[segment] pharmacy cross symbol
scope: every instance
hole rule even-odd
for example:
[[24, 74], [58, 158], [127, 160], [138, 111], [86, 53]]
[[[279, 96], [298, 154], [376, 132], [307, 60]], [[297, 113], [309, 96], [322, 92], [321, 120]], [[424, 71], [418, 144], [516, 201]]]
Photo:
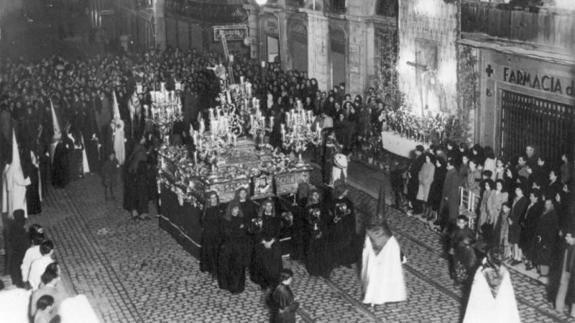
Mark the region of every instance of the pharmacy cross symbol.
[[486, 69], [485, 72], [487, 73], [488, 77], [492, 77], [491, 76], [494, 72], [494, 70], [493, 70], [491, 65], [489, 64]]

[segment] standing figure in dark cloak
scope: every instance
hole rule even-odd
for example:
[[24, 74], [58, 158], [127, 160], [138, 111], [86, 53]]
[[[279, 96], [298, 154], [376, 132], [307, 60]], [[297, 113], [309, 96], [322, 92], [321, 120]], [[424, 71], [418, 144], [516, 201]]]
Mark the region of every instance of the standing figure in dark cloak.
[[559, 228], [559, 219], [555, 209], [555, 205], [554, 200], [550, 197], [545, 200], [544, 205], [544, 210], [542, 214], [539, 218], [534, 232], [535, 240], [532, 252], [533, 258], [533, 262], [542, 278], [543, 277], [548, 278], [551, 265], [555, 263], [554, 258], [557, 252], [556, 248], [557, 244]]
[[296, 312], [299, 307], [299, 303], [295, 301], [293, 292], [290, 287], [293, 279], [293, 272], [289, 269], [282, 269], [280, 276], [280, 284], [275, 289], [272, 294], [271, 301], [271, 323], [296, 323]]
[[329, 243], [330, 229], [329, 224], [331, 217], [326, 209], [323, 205], [318, 191], [313, 190], [308, 201], [308, 205], [306, 208], [306, 256], [305, 265], [308, 272], [311, 276], [320, 276], [328, 278], [332, 268], [331, 256], [329, 252]]
[[208, 193], [208, 202], [201, 218], [202, 234], [200, 260], [200, 271], [210, 273], [212, 277], [216, 277], [217, 271], [218, 253], [222, 239], [221, 228], [224, 212], [219, 202], [219, 198], [216, 192], [212, 192]]
[[541, 194], [539, 190], [533, 190], [529, 195], [530, 204], [528, 205], [523, 217], [520, 221], [521, 229], [519, 244], [525, 258], [526, 270], [530, 270], [533, 269], [533, 253], [536, 240], [536, 234], [539, 219], [544, 209], [544, 204], [541, 200]]
[[10, 227], [8, 238], [10, 247], [7, 251], [7, 265], [8, 273], [11, 277], [13, 285], [14, 285], [20, 288], [24, 288], [22, 277], [21, 267], [23, 259], [30, 244], [25, 228], [25, 223], [26, 219], [23, 210], [16, 210], [14, 213], [14, 220], [9, 223]]
[[251, 279], [264, 290], [271, 292], [271, 288], [274, 288], [279, 282], [280, 274], [282, 267], [282, 255], [280, 243], [280, 233], [283, 225], [282, 220], [276, 213], [274, 203], [272, 199], [268, 199], [263, 202], [257, 217], [253, 219], [249, 229], [254, 236], [255, 247], [254, 245], [254, 255], [251, 270]]
[[[249, 226], [253, 219], [257, 217], [257, 213], [258, 207], [255, 202], [249, 199], [247, 188], [242, 187], [236, 191], [234, 200], [238, 202], [243, 215], [244, 225], [247, 231]], [[253, 240], [254, 236], [250, 234], [251, 238], [249, 241], [249, 248], [250, 252], [248, 256], [248, 263], [251, 264], [253, 255]]]
[[147, 171], [147, 167], [146, 163], [147, 159], [147, 152], [144, 145], [145, 141], [145, 137], [143, 135], [130, 156], [125, 179], [125, 196], [124, 206], [131, 214], [133, 219], [141, 218], [146, 220], [148, 217], [148, 194], [147, 179], [146, 175]]
[[66, 136], [62, 136], [62, 139], [59, 140], [56, 146], [52, 166], [52, 185], [56, 188], [64, 188], [69, 182], [70, 178], [69, 174], [70, 166], [70, 160], [69, 156], [71, 148], [72, 148], [69, 141]]
[[26, 198], [28, 215], [32, 215], [39, 214], [42, 212], [41, 203], [41, 191], [40, 172], [40, 168], [39, 160], [33, 149], [28, 152], [29, 156], [29, 165], [30, 169], [27, 173], [31, 181], [31, 185], [27, 186], [27, 193]]
[[70, 151], [70, 180], [76, 180], [83, 177], [83, 153], [84, 147], [82, 137], [82, 133], [79, 129], [75, 127], [71, 127], [69, 132], [68, 137], [72, 143], [72, 148]]
[[407, 198], [409, 202], [412, 213], [419, 214], [422, 212], [422, 205], [417, 200], [417, 195], [419, 187], [419, 180], [418, 176], [420, 171], [422, 167], [425, 162], [425, 158], [423, 154], [424, 150], [424, 146], [418, 145], [414, 152], [414, 157], [412, 160], [407, 173], [408, 177], [407, 188]]
[[332, 258], [337, 265], [350, 266], [358, 261], [361, 251], [358, 247], [359, 244], [356, 232], [356, 222], [353, 203], [347, 196], [347, 191], [342, 185], [335, 188], [334, 198], [331, 208], [334, 215], [329, 246], [332, 248]]
[[228, 204], [225, 217], [222, 222], [222, 237], [223, 241], [221, 245], [218, 258], [218, 284], [220, 288], [230, 291], [233, 294], [238, 294], [244, 291], [245, 287], [245, 271], [249, 263], [250, 245], [250, 240], [246, 230], [244, 216], [237, 201], [233, 201]]

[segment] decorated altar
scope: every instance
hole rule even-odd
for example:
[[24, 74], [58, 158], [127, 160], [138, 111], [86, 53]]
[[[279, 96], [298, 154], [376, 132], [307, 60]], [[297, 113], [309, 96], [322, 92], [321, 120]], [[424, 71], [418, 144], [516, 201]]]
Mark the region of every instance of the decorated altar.
[[[301, 159], [301, 152], [305, 150], [308, 143], [317, 144], [321, 141], [320, 130], [311, 131], [311, 119], [300, 109], [291, 112], [287, 127], [282, 125], [282, 136], [284, 140], [284, 146], [299, 155], [299, 159], [275, 150], [262, 139], [273, 129], [274, 119], [264, 117], [259, 108], [259, 101], [251, 96], [251, 85], [244, 83], [242, 78], [241, 84], [232, 85], [220, 93], [219, 106], [209, 109], [209, 120], [198, 120], [199, 128], [189, 130], [194, 145], [170, 145], [169, 137], [172, 123], [181, 120], [180, 101], [177, 93], [168, 92], [163, 88], [152, 96], [153, 121], [159, 128], [165, 140], [159, 150], [160, 163], [158, 187], [161, 198], [161, 208], [160, 227], [168, 232], [193, 255], [198, 257], [201, 246], [201, 230], [200, 219], [209, 192], [217, 192], [221, 203], [227, 203], [233, 199], [237, 190], [245, 187], [253, 200], [274, 197], [278, 208], [287, 211], [291, 211], [292, 206], [290, 195], [295, 194], [300, 183], [309, 183], [312, 167]], [[289, 246], [291, 238], [289, 232], [284, 232], [281, 240], [284, 254], [289, 254]]]

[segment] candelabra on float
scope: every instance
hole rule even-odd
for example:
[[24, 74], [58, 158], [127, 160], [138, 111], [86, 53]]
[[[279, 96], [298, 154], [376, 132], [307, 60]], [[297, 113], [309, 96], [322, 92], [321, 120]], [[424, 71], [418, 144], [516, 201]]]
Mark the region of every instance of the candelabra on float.
[[274, 125], [274, 120], [273, 116], [269, 116], [269, 122], [268, 124], [267, 119], [261, 112], [259, 108], [259, 102], [255, 98], [255, 103], [256, 109], [254, 114], [250, 114], [250, 118], [249, 122], [250, 126], [250, 135], [255, 139], [256, 143], [263, 144], [264, 138], [266, 133], [272, 132]]
[[[183, 116], [181, 106], [180, 93], [182, 89], [182, 84], [176, 81], [175, 90], [171, 91], [166, 90], [164, 81], [161, 83], [159, 91], [151, 91], [150, 93], [152, 104], [151, 110], [152, 112], [152, 121], [158, 126], [165, 144], [169, 143], [170, 132], [174, 123], [183, 119]], [[141, 86], [137, 84], [137, 89], [140, 90]]]
[[302, 158], [302, 154], [310, 144], [317, 146], [322, 143], [321, 129], [318, 123], [316, 129], [312, 131], [313, 119], [312, 111], [307, 111], [302, 108], [302, 104], [300, 100], [297, 101], [297, 109], [293, 109], [286, 113], [286, 123], [281, 125], [281, 131], [283, 146], [287, 149], [292, 149], [298, 156], [298, 161], [297, 166], [303, 166], [305, 164]]

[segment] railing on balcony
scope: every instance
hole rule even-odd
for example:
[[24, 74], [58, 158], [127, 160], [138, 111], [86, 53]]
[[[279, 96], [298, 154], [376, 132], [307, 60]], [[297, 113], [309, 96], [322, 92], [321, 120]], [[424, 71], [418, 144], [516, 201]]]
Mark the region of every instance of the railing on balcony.
[[517, 41], [523, 41], [554, 48], [563, 49], [568, 51], [575, 50], [575, 15], [571, 12], [535, 7], [513, 7], [508, 5], [476, 2], [463, 2], [461, 9], [461, 27], [463, 32], [485, 34], [496, 37]]
[[326, 0], [328, 12], [329, 11], [336, 13], [345, 13], [347, 9], [347, 0], [328, 0], [327, 2]]
[[247, 13], [242, 5], [238, 5], [219, 3], [212, 3], [211, 1], [193, 0], [166, 0], [166, 10], [173, 14], [183, 16], [213, 24], [230, 23], [241, 23], [247, 21]]

